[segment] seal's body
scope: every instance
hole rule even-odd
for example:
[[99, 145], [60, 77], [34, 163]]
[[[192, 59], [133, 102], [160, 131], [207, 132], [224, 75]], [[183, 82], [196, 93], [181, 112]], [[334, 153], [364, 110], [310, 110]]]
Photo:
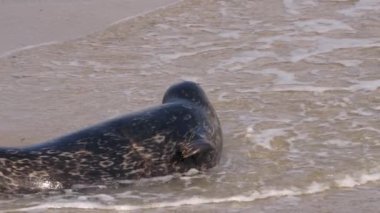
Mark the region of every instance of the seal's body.
[[0, 148], [0, 192], [32, 192], [50, 189], [60, 189], [69, 188], [75, 184], [100, 184], [118, 180], [146, 178], [166, 175], [178, 172], [185, 172], [192, 168], [203, 170], [213, 167], [218, 163], [222, 149], [222, 133], [218, 118], [214, 110], [203, 91], [197, 84], [190, 82], [183, 82], [169, 88], [164, 97], [162, 105], [139, 112], [111, 120], [41, 144], [24, 148]]

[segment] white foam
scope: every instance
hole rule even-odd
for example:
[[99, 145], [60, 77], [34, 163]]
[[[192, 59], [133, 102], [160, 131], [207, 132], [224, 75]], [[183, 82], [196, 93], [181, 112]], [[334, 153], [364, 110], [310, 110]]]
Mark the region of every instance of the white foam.
[[221, 7], [219, 11], [220, 14], [225, 17], [229, 14], [228, 13], [226, 9], [226, 2], [221, 1], [217, 2], [219, 3]]
[[193, 56], [211, 51], [225, 50], [225, 47], [209, 47], [201, 50], [185, 52], [178, 52], [174, 53], [162, 54], [159, 56], [160, 59], [166, 62], [171, 62], [172, 60], [176, 60], [183, 57], [188, 57]]
[[370, 182], [380, 181], [380, 173], [365, 173], [357, 176], [356, 177], [354, 176], [347, 175], [343, 178], [335, 181], [335, 184], [339, 187], [347, 187], [351, 188], [356, 186], [366, 184]]
[[353, 113], [357, 115], [366, 116], [373, 116], [374, 114], [374, 113], [369, 111], [364, 108], [358, 108], [358, 109], [350, 111], [350, 113]]
[[285, 7], [287, 13], [288, 12], [290, 14], [295, 15], [299, 14], [298, 8], [299, 9], [295, 3], [294, 4], [294, 0], [283, 0], [283, 3]]
[[272, 88], [271, 89], [272, 91], [281, 92], [288, 92], [292, 91], [299, 92], [312, 92], [321, 93], [331, 91], [352, 91], [350, 92], [364, 91], [368, 92], [377, 90], [380, 86], [380, 80], [375, 80], [371, 81], [355, 81], [354, 84], [348, 87], [324, 87], [309, 85], [279, 85]]
[[338, 147], [346, 147], [350, 145], [352, 145], [352, 143], [351, 142], [338, 139], [330, 139], [332, 140], [325, 141], [324, 144], [337, 146]]
[[226, 98], [231, 95], [230, 94], [230, 93], [225, 92], [221, 92], [218, 96], [217, 100], [221, 102], [230, 102], [234, 100], [233, 98]]
[[330, 188], [329, 184], [324, 183], [312, 182], [312, 184], [307, 187], [304, 193], [305, 194], [313, 194], [328, 190], [329, 188], [330, 190]]
[[116, 200], [113, 196], [105, 194], [96, 194], [98, 195], [84, 196], [79, 196], [77, 199], [77, 200], [82, 202], [93, 201], [99, 203], [109, 204], [113, 204]]
[[[316, 37], [315, 39], [313, 47], [308, 49], [306, 48], [298, 49], [294, 50], [291, 54], [291, 62], [297, 62], [304, 59], [317, 55], [327, 53], [334, 51], [338, 49], [359, 48], [376, 47], [380, 47], [380, 39], [376, 38], [361, 39], [341, 38]], [[307, 38], [308, 41], [311, 37]]]
[[335, 181], [338, 186], [341, 187], [350, 187], [350, 188], [355, 186], [358, 185], [358, 182], [354, 180], [351, 176], [346, 175], [345, 178], [338, 180]]
[[343, 30], [354, 31], [350, 26], [340, 21], [332, 19], [314, 19], [310, 20], [304, 21], [299, 21], [295, 22], [295, 25], [301, 29], [302, 31], [324, 33], [335, 30]]
[[139, 17], [144, 16], [148, 14], [158, 10], [162, 10], [164, 9], [180, 3], [181, 2], [185, 0], [177, 0], [177, 1], [164, 5], [163, 6], [154, 8], [150, 10], [148, 10], [133, 16], [130, 16], [126, 18], [119, 20], [111, 24], [111, 26], [128, 21], [132, 19], [138, 18]]
[[[340, 49], [359, 48], [380, 47], [380, 38], [364, 38], [360, 39], [356, 38], [333, 38], [321, 36], [297, 36], [299, 35], [294, 33], [290, 33], [285, 35], [279, 35], [268, 37], [261, 38], [256, 41], [265, 43], [260, 45], [257, 47], [266, 49], [271, 48], [274, 42], [280, 41], [290, 43], [296, 43], [301, 41], [305, 41], [309, 43], [308, 47], [295, 49], [290, 54], [289, 60], [292, 62], [298, 62], [316, 55], [328, 53]], [[266, 55], [268, 56], [275, 57], [279, 60], [283, 60], [270, 51], [265, 53], [272, 53]], [[255, 51], [256, 55], [263, 52]]]
[[264, 21], [256, 20], [249, 20], [249, 22], [248, 22], [250, 26], [255, 26], [263, 22]]
[[221, 32], [217, 35], [223, 38], [239, 39], [240, 37], [240, 31], [225, 31]]
[[368, 81], [357, 81], [356, 84], [353, 85], [349, 87], [350, 90], [357, 91], [361, 90], [368, 91], [373, 91], [377, 90], [380, 86], [380, 79], [376, 80]]
[[363, 61], [359, 60], [339, 60], [335, 62], [338, 63], [344, 66], [349, 67], [356, 67], [363, 63]]
[[277, 58], [277, 56], [275, 53], [268, 51], [251, 50], [249, 51], [244, 51], [239, 53], [227, 60], [226, 60], [219, 65], [218, 66], [217, 68], [224, 68], [228, 67], [228, 70], [232, 71], [238, 69], [243, 68], [240, 66], [236, 67], [236, 69], [232, 69], [229, 66], [233, 65], [246, 64], [254, 61], [260, 58], [266, 57], [270, 57]]
[[247, 138], [253, 143], [257, 146], [260, 146], [270, 150], [273, 149], [271, 142], [276, 137], [287, 135], [287, 133], [285, 129], [269, 129], [263, 130], [259, 132], [255, 132], [253, 129], [253, 127], [248, 127], [246, 131], [246, 133], [245, 137]]
[[261, 89], [251, 88], [249, 89], [235, 89], [233, 90], [239, 93], [257, 93], [262, 91]]
[[105, 201], [103, 203], [88, 201], [90, 199], [52, 201], [32, 207], [15, 210], [18, 211], [39, 211], [49, 209], [74, 208], [77, 209], [89, 209], [106, 210], [127, 211], [149, 209], [175, 207], [179, 207], [187, 205], [196, 205], [216, 203], [237, 202], [250, 202], [261, 199], [273, 198], [287, 196], [294, 196], [307, 195], [319, 193], [326, 191], [334, 187], [352, 187], [380, 180], [380, 172], [368, 173], [365, 172], [358, 175], [346, 175], [342, 178], [329, 183], [312, 182], [311, 184], [303, 188], [301, 188], [290, 186], [288, 188], [280, 189], [266, 189], [258, 191], [253, 191], [244, 195], [237, 195], [221, 198], [208, 198], [199, 196], [195, 196], [175, 201], [165, 201], [153, 203], [149, 203], [140, 205], [130, 205], [126, 204], [118, 205], [114, 205], [114, 197], [107, 195], [100, 195], [90, 196]]
[[69, 66], [80, 67], [91, 67], [91, 71], [92, 70], [96, 72], [99, 72], [109, 70], [117, 66], [112, 66], [101, 63], [96, 61], [92, 61], [88, 60], [84, 61], [72, 60], [74, 61], [69, 61], [68, 64]]
[[377, 12], [380, 10], [380, 1], [376, 0], [360, 0], [356, 2], [354, 6], [348, 9], [341, 10], [338, 12], [347, 16], [360, 16], [364, 14], [368, 13], [368, 11], [372, 11]]
[[298, 84], [302, 82], [300, 82], [295, 80], [295, 75], [296, 74], [292, 73], [277, 69], [266, 69], [261, 71], [262, 73], [267, 74], [275, 75], [277, 78], [277, 84]]
[[51, 42], [46, 42], [38, 44], [25, 46], [20, 48], [9, 51], [4, 53], [0, 55], [0, 58], [3, 58], [9, 56], [18, 52], [31, 49], [39, 47], [46, 46], [54, 44], [56, 44], [59, 42], [55, 41], [49, 41]]
[[343, 121], [347, 120], [349, 116], [348, 115], [346, 111], [340, 111], [338, 115], [334, 117], [334, 120], [339, 120]]
[[180, 79], [186, 81], [192, 81], [197, 83], [201, 82], [199, 81], [200, 77], [194, 76], [181, 76]]
[[300, 11], [298, 11], [306, 6], [317, 6], [318, 4], [316, 1], [312, 0], [304, 0], [300, 2], [299, 1], [289, 0], [283, 0], [283, 3], [287, 13], [291, 14], [292, 15], [296, 15], [300, 14]]
[[[258, 46], [261, 49], [265, 49], [272, 48], [272, 44], [277, 41], [289, 42], [293, 42], [296, 35], [295, 33], [290, 33], [288, 34], [272, 36], [268, 36], [260, 38], [256, 41], [258, 42], [265, 43]], [[312, 39], [304, 38], [311, 41], [314, 39]]]
[[128, 205], [107, 205], [91, 202], [65, 201], [67, 202], [51, 202], [43, 204], [33, 207], [18, 209], [18, 211], [35, 211], [47, 209], [75, 208], [80, 209], [89, 209], [126, 211], [158, 208], [177, 207], [188, 205], [195, 205], [216, 203], [237, 202], [251, 202], [260, 199], [264, 199], [277, 197], [290, 196], [295, 196], [319, 193], [329, 189], [329, 185], [314, 182], [309, 186], [304, 189], [293, 187], [286, 189], [270, 189], [259, 191], [254, 191], [246, 195], [239, 195], [221, 198], [208, 198], [196, 196], [180, 200], [145, 204], [140, 206]]
[[303, 5], [310, 6], [315, 6], [313, 7], [318, 6], [319, 2], [318, 4], [318, 0], [303, 0], [302, 3]]
[[245, 73], [255, 74], [268, 75], [272, 75], [276, 76], [276, 84], [302, 84], [302, 82], [298, 81], [295, 80], [295, 74], [289, 72], [274, 68], [269, 68], [271, 69], [266, 69], [258, 71], [249, 70], [241, 71]]
[[157, 24], [156, 27], [166, 30], [168, 30], [172, 28], [170, 25], [164, 24]]
[[281, 92], [293, 92], [291, 91], [298, 92], [312, 92], [321, 93], [329, 91], [334, 91], [345, 90], [344, 88], [336, 87], [323, 87], [317, 86], [299, 85], [290, 85], [288, 86], [277, 86], [273, 88], [272, 87], [272, 91]]

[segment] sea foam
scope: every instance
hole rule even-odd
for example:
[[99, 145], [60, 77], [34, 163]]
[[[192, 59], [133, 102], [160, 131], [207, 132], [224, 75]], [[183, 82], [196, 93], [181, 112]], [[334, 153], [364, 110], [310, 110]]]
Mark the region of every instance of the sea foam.
[[254, 191], [248, 194], [236, 195], [228, 197], [216, 198], [203, 197], [199, 196], [194, 196], [184, 199], [169, 201], [157, 202], [140, 205], [130, 205], [126, 204], [122, 205], [108, 204], [103, 204], [106, 203], [113, 202], [114, 198], [107, 196], [101, 195], [91, 196], [96, 198], [100, 201], [96, 202], [86, 201], [90, 199], [81, 198], [80, 200], [61, 200], [53, 201], [32, 207], [18, 209], [18, 211], [22, 211], [37, 212], [42, 210], [53, 209], [71, 208], [78, 209], [116, 210], [117, 211], [126, 211], [161, 208], [178, 207], [189, 205], [213, 204], [232, 202], [250, 202], [261, 199], [273, 198], [287, 196], [294, 196], [309, 195], [323, 192], [336, 187], [352, 187], [380, 180], [380, 172], [375, 173], [363, 173], [356, 177], [346, 175], [344, 178], [338, 179], [330, 183], [324, 183], [314, 181], [304, 188], [294, 187], [290, 186], [289, 188], [279, 189], [265, 189], [258, 191]]

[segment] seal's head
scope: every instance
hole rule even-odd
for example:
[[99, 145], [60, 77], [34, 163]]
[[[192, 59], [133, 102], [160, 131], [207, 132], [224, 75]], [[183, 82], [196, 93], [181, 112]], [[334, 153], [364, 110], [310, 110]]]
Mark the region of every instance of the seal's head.
[[182, 157], [187, 165], [193, 164], [190, 166], [201, 170], [213, 167], [219, 162], [222, 150], [222, 132], [219, 120], [215, 111], [202, 88], [197, 83], [186, 81], [171, 86], [166, 92], [163, 99], [163, 104], [172, 103], [183, 103], [190, 104], [196, 118], [195, 122], [198, 128], [194, 128], [192, 133], [193, 137], [192, 137], [182, 145], [181, 150]]
[[211, 105], [208, 100], [205, 93], [199, 85], [193, 82], [189, 81], [185, 81], [171, 86], [166, 92], [163, 99], [163, 103], [167, 103], [179, 101], [189, 101], [196, 104], [206, 107], [212, 106]]

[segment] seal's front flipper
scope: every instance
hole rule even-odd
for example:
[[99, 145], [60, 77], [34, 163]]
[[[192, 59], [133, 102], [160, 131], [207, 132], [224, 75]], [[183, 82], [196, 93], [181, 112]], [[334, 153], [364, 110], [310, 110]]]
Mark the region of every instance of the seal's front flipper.
[[197, 140], [197, 141], [185, 144], [185, 145], [181, 147], [181, 152], [184, 159], [203, 153], [206, 153], [212, 150], [213, 148], [211, 144], [204, 140]]

